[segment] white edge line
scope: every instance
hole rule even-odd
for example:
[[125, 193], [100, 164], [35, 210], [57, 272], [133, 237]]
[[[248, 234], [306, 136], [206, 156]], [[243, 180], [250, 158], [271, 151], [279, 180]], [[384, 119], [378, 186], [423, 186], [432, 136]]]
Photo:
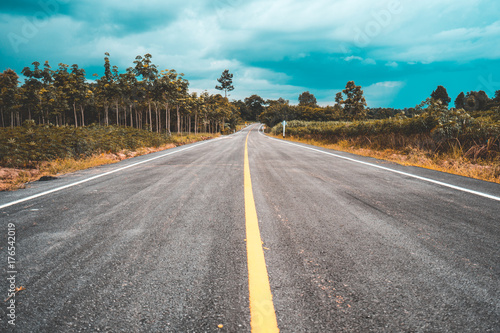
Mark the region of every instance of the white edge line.
[[[361, 164], [369, 166], [387, 171], [406, 176], [424, 181], [453, 189], [464, 192], [487, 198], [498, 201], [500, 201], [500, 197], [481, 192], [468, 189], [428, 178], [419, 176], [385, 167], [370, 163], [361, 161], [351, 158], [332, 153], [309, 147], [301, 145], [288, 141], [278, 139], [267, 136], [264, 136], [272, 140], [273, 140], [291, 145], [318, 152], [336, 157], [342, 159]], [[259, 133], [262, 126], [262, 124], [259, 128]]]
[[11, 206], [31, 200], [40, 197], [72, 187], [84, 183], [88, 182], [92, 180], [106, 176], [123, 170], [161, 158], [194, 148], [207, 143], [212, 142], [218, 138], [215, 139], [207, 140], [200, 143], [171, 152], [142, 161], [113, 170], [88, 178], [63, 186], [56, 188], [43, 192], [21, 199], [4, 204], [0, 205], [0, 209], [6, 208]]

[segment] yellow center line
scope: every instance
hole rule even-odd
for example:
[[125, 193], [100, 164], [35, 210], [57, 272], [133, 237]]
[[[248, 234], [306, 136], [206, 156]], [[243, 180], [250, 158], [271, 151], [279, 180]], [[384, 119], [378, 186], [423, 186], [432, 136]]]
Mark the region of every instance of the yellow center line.
[[262, 244], [258, 222], [252, 187], [248, 155], [248, 143], [249, 131], [245, 144], [244, 169], [244, 185], [245, 207], [248, 269], [249, 285], [249, 297], [251, 321], [251, 328], [252, 332], [279, 332], [272, 297]]

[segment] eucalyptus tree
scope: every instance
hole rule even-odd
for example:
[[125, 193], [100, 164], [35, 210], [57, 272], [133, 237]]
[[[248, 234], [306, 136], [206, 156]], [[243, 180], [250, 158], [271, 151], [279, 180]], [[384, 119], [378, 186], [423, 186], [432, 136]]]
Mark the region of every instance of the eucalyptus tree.
[[70, 74], [68, 71], [68, 65], [61, 63], [58, 64], [58, 69], [53, 72], [53, 77], [54, 81], [53, 85], [55, 89], [54, 113], [58, 124], [62, 125], [65, 121], [66, 111], [69, 107], [69, 103], [68, 102], [71, 98]]
[[199, 115], [201, 110], [203, 106], [204, 101], [202, 97], [203, 96], [197, 96], [199, 95], [195, 92], [191, 93], [191, 98], [192, 108], [194, 112], [194, 131], [196, 135], [198, 133], [199, 121]]
[[104, 123], [109, 126], [109, 108], [112, 102], [114, 96], [116, 95], [115, 82], [116, 79], [112, 71], [110, 62], [109, 58], [110, 54], [106, 51], [104, 59], [104, 75], [97, 80], [96, 94], [97, 100], [100, 105], [104, 110]]
[[174, 96], [173, 91], [174, 87], [174, 83], [177, 77], [177, 73], [173, 70], [163, 70], [160, 72], [160, 76], [157, 82], [157, 84], [162, 95], [162, 100], [164, 104], [165, 110], [165, 129], [167, 134], [170, 135], [171, 133], [171, 107], [174, 101]]
[[93, 93], [89, 89], [87, 82], [86, 84], [85, 71], [83, 68], [79, 68], [77, 64], [73, 64], [71, 67], [70, 82], [71, 88], [70, 92], [71, 100], [72, 101], [75, 120], [75, 126], [78, 126], [77, 108], [77, 104], [79, 105], [81, 114], [80, 122], [81, 126], [85, 126], [85, 120], [84, 111], [85, 105], [90, 98], [89, 94]]
[[[127, 122], [127, 106], [129, 110], [130, 122], [130, 126], [134, 127], [133, 113], [133, 109], [134, 105], [138, 103], [138, 82], [136, 76], [133, 71], [133, 67], [128, 67], [125, 73], [119, 75], [118, 80], [119, 89], [122, 95], [123, 102], [126, 106], [124, 116], [126, 126]], [[137, 113], [137, 107], [136, 110], [136, 123], [138, 126]]]
[[210, 108], [209, 104], [210, 100], [210, 95], [207, 91], [203, 91], [205, 92], [201, 93], [199, 98], [200, 100], [200, 116], [202, 117], [203, 127], [203, 132], [207, 133], [207, 126], [209, 126], [209, 120]]
[[210, 117], [213, 122], [213, 133], [218, 131], [223, 132], [225, 128], [225, 120], [230, 118], [233, 112], [236, 112], [234, 106], [229, 102], [227, 98], [223, 97], [219, 94], [216, 94], [209, 97], [209, 103]]
[[170, 70], [165, 70], [161, 71], [157, 84], [158, 90], [162, 96], [161, 101], [163, 101], [165, 108], [165, 116], [166, 120], [165, 125], [166, 131], [169, 135], [171, 132], [171, 125], [172, 121], [171, 110], [174, 105], [176, 109], [177, 133], [181, 133], [181, 123], [180, 125], [181, 118], [180, 111], [185, 98], [188, 97], [187, 90], [189, 82], [183, 78], [184, 74], [182, 73], [178, 73], [172, 69]]
[[42, 75], [42, 87], [39, 93], [41, 100], [41, 109], [42, 123], [50, 123], [51, 118], [54, 114], [54, 110], [56, 109], [56, 100], [57, 96], [55, 88], [53, 85], [53, 75], [54, 71], [52, 70], [50, 65], [48, 61], [45, 61], [44, 68], [41, 73]]
[[27, 109], [28, 113], [28, 119], [32, 119], [32, 116], [40, 118], [42, 109], [41, 106], [41, 100], [40, 91], [44, 85], [42, 81], [43, 75], [39, 62], [32, 62], [33, 70], [29, 67], [24, 67], [21, 73], [26, 77], [24, 83], [22, 87], [22, 99], [23, 107]]
[[152, 99], [154, 92], [154, 84], [158, 77], [158, 70], [156, 65], [151, 62], [152, 55], [148, 53], [143, 56], [138, 55], [134, 62], [135, 66], [134, 68], [134, 72], [137, 76], [141, 76], [144, 86], [146, 95], [146, 99], [148, 104], [149, 118], [149, 124], [151, 132], [152, 130], [152, 120], [151, 105]]
[[176, 106], [177, 126], [177, 131], [179, 135], [182, 131], [181, 126], [181, 112], [180, 114], [181, 107], [185, 105], [185, 100], [189, 97], [188, 92], [188, 88], [189, 82], [183, 78], [184, 74], [180, 73], [177, 77], [177, 79], [173, 82], [174, 84], [173, 94], [175, 99]]
[[0, 107], [2, 119], [2, 124], [5, 128], [4, 112], [10, 113], [10, 119], [11, 127], [14, 127], [17, 120], [17, 125], [20, 125], [20, 119], [18, 105], [17, 101], [19, 100], [19, 90], [18, 86], [19, 82], [19, 76], [11, 69], [7, 69], [2, 73], [0, 75]]
[[118, 67], [113, 65], [112, 70], [113, 83], [112, 88], [113, 86], [112, 93], [112, 101], [115, 107], [116, 125], [120, 124], [119, 108], [119, 104], [123, 97], [122, 95], [121, 86], [119, 83], [119, 74]]

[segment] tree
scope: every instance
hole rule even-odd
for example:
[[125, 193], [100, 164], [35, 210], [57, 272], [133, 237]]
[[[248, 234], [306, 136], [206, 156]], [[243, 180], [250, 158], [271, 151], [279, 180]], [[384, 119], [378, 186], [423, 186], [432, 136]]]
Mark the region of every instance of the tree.
[[55, 106], [54, 113], [55, 114], [57, 123], [61, 125], [66, 123], [66, 111], [69, 107], [69, 102], [71, 98], [70, 74], [68, 71], [68, 64], [59, 63], [59, 68], [55, 70], [53, 76], [54, 80], [55, 94], [56, 97], [54, 105]]
[[[190, 97], [187, 93], [188, 81], [182, 78], [183, 74], [177, 74], [174, 70], [164, 71], [160, 77], [155, 65], [151, 63], [151, 55], [138, 56], [134, 62], [134, 67], [129, 67], [125, 73], [120, 74], [117, 66], [112, 66], [109, 53], [105, 52], [104, 61], [104, 76], [93, 75], [98, 78], [93, 82], [86, 82], [84, 69], [75, 64], [71, 66], [61, 63], [54, 71], [47, 61], [42, 65], [38, 62], [33, 62], [31, 67], [24, 67], [22, 73], [25, 77], [23, 85], [19, 87], [17, 74], [10, 69], [0, 73], [0, 126], [20, 126], [26, 118], [40, 124], [48, 124], [84, 126], [93, 123], [99, 123], [107, 125], [111, 122], [109, 109], [115, 109], [117, 125], [128, 125], [143, 129], [143, 124], [159, 132], [163, 129], [169, 133], [172, 127], [170, 109], [172, 105], [177, 107], [177, 131], [185, 129], [189, 132], [193, 129], [192, 115], [196, 132], [199, 128], [198, 121], [204, 106], [195, 95]], [[158, 111], [165, 105], [166, 114]], [[155, 113], [151, 112], [153, 106]]]
[[78, 126], [78, 120], [76, 108], [77, 104], [80, 106], [81, 116], [81, 120], [80, 122], [81, 126], [85, 126], [84, 107], [87, 99], [88, 91], [85, 76], [85, 70], [79, 68], [77, 64], [73, 64], [71, 67], [71, 71], [69, 79], [70, 89], [69, 93], [73, 109], [75, 120], [75, 126]]
[[32, 119], [32, 115], [39, 118], [42, 116], [41, 111], [41, 106], [40, 91], [44, 85], [41, 80], [43, 76], [42, 74], [42, 70], [39, 68], [40, 64], [39, 62], [32, 62], [33, 70], [28, 67], [24, 67], [21, 73], [26, 77], [25, 82], [23, 86], [23, 97], [22, 95], [23, 102], [23, 106], [27, 108], [28, 114], [28, 119]]
[[225, 69], [227, 70], [224, 70], [220, 78], [216, 80], [222, 85], [214, 87], [218, 90], [224, 90], [226, 99], [227, 97], [227, 92], [230, 91], [234, 90], [234, 85], [233, 87], [232, 82], [233, 74], [229, 73], [229, 69]]
[[490, 105], [491, 101], [487, 95], [484, 91], [469, 91], [465, 96], [465, 103], [464, 107], [466, 111], [470, 112], [471, 111], [483, 111], [487, 110]]
[[277, 99], [279, 100], [267, 100], [265, 104], [268, 104], [264, 112], [259, 115], [259, 121], [265, 124], [269, 128], [274, 126], [284, 120], [288, 121], [292, 120], [297, 119], [298, 115], [297, 107], [289, 105], [289, 101], [282, 98]]
[[341, 106], [343, 102], [343, 99], [342, 92], [338, 92], [335, 97], [335, 101], [337, 105]]
[[[119, 90], [122, 94], [122, 102], [129, 108], [130, 122], [130, 126], [133, 127], [134, 125], [133, 109], [134, 105], [138, 102], [138, 88], [137, 79], [133, 71], [133, 67], [128, 67], [125, 73], [119, 75], [118, 82]], [[125, 124], [127, 124], [127, 113], [125, 110]], [[138, 126], [137, 117], [137, 107], [136, 110], [136, 126]]]
[[299, 99], [298, 97], [299, 102], [299, 106], [306, 106], [313, 107], [317, 107], [317, 101], [314, 95], [306, 91], [299, 95]]
[[457, 108], [461, 109], [465, 108], [465, 95], [462, 91], [456, 98], [454, 102], [455, 106], [455, 108]]
[[[100, 106], [104, 108], [104, 123], [109, 126], [109, 108], [113, 100], [117, 95], [117, 86], [116, 82], [118, 78], [113, 73], [111, 65], [109, 59], [109, 53], [106, 51], [104, 59], [104, 65], [105, 71], [103, 76], [97, 80], [97, 96]], [[117, 69], [114, 65], [113, 70], [114, 68], [117, 73]]]
[[56, 98], [55, 89], [53, 85], [53, 71], [48, 61], [45, 61], [43, 70], [41, 73], [42, 83], [42, 87], [40, 91], [39, 90], [40, 99], [41, 113], [42, 123], [50, 123], [53, 113]]
[[438, 100], [440, 100], [443, 105], [448, 106], [448, 105], [451, 100], [451, 99], [448, 95], [447, 91], [446, 90], [443, 86], [440, 85], [432, 92], [431, 97], [431, 98], [437, 101]]
[[[136, 58], [134, 62], [135, 66], [134, 71], [137, 76], [142, 76], [142, 81], [145, 87], [146, 91], [146, 98], [148, 102], [149, 120], [149, 128], [151, 132], [153, 128], [151, 108], [152, 97], [154, 93], [154, 86], [157, 79], [158, 74], [158, 70], [156, 66], [151, 61], [152, 55], [148, 53], [143, 57], [139, 55]], [[158, 125], [157, 128], [158, 131]]]
[[365, 106], [367, 105], [364, 97], [363, 96], [363, 90], [361, 90], [361, 86], [356, 86], [355, 81], [350, 81], [346, 84], [346, 88], [342, 91], [346, 97], [345, 99], [340, 101], [344, 106], [344, 110], [345, 114], [348, 120], [361, 120], [366, 118], [366, 113]]
[[18, 96], [18, 75], [11, 69], [7, 69], [2, 73], [0, 75], [0, 111], [1, 113], [3, 126], [5, 127], [4, 114], [4, 109], [8, 114], [9, 110], [10, 112], [11, 127], [14, 127], [16, 119], [18, 127], [20, 124], [19, 114], [16, 105], [16, 101], [19, 97]]
[[264, 110], [265, 101], [259, 96], [255, 94], [251, 96], [246, 98], [245, 98], [244, 102], [248, 111], [248, 119], [246, 120], [256, 120], [258, 117]]

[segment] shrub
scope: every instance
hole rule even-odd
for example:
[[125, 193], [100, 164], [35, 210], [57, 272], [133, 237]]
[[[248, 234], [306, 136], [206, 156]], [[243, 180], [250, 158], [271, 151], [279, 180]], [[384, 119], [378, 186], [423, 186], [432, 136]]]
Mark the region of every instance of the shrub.
[[127, 127], [109, 126], [105, 127], [99, 126], [77, 127], [67, 126], [59, 127], [44, 125], [37, 126], [30, 122], [25, 122], [22, 127], [0, 129], [0, 165], [6, 167], [35, 167], [42, 161], [69, 158], [81, 158], [102, 153], [116, 153], [122, 150], [134, 150], [141, 147], [156, 147], [171, 142], [167, 135]]

